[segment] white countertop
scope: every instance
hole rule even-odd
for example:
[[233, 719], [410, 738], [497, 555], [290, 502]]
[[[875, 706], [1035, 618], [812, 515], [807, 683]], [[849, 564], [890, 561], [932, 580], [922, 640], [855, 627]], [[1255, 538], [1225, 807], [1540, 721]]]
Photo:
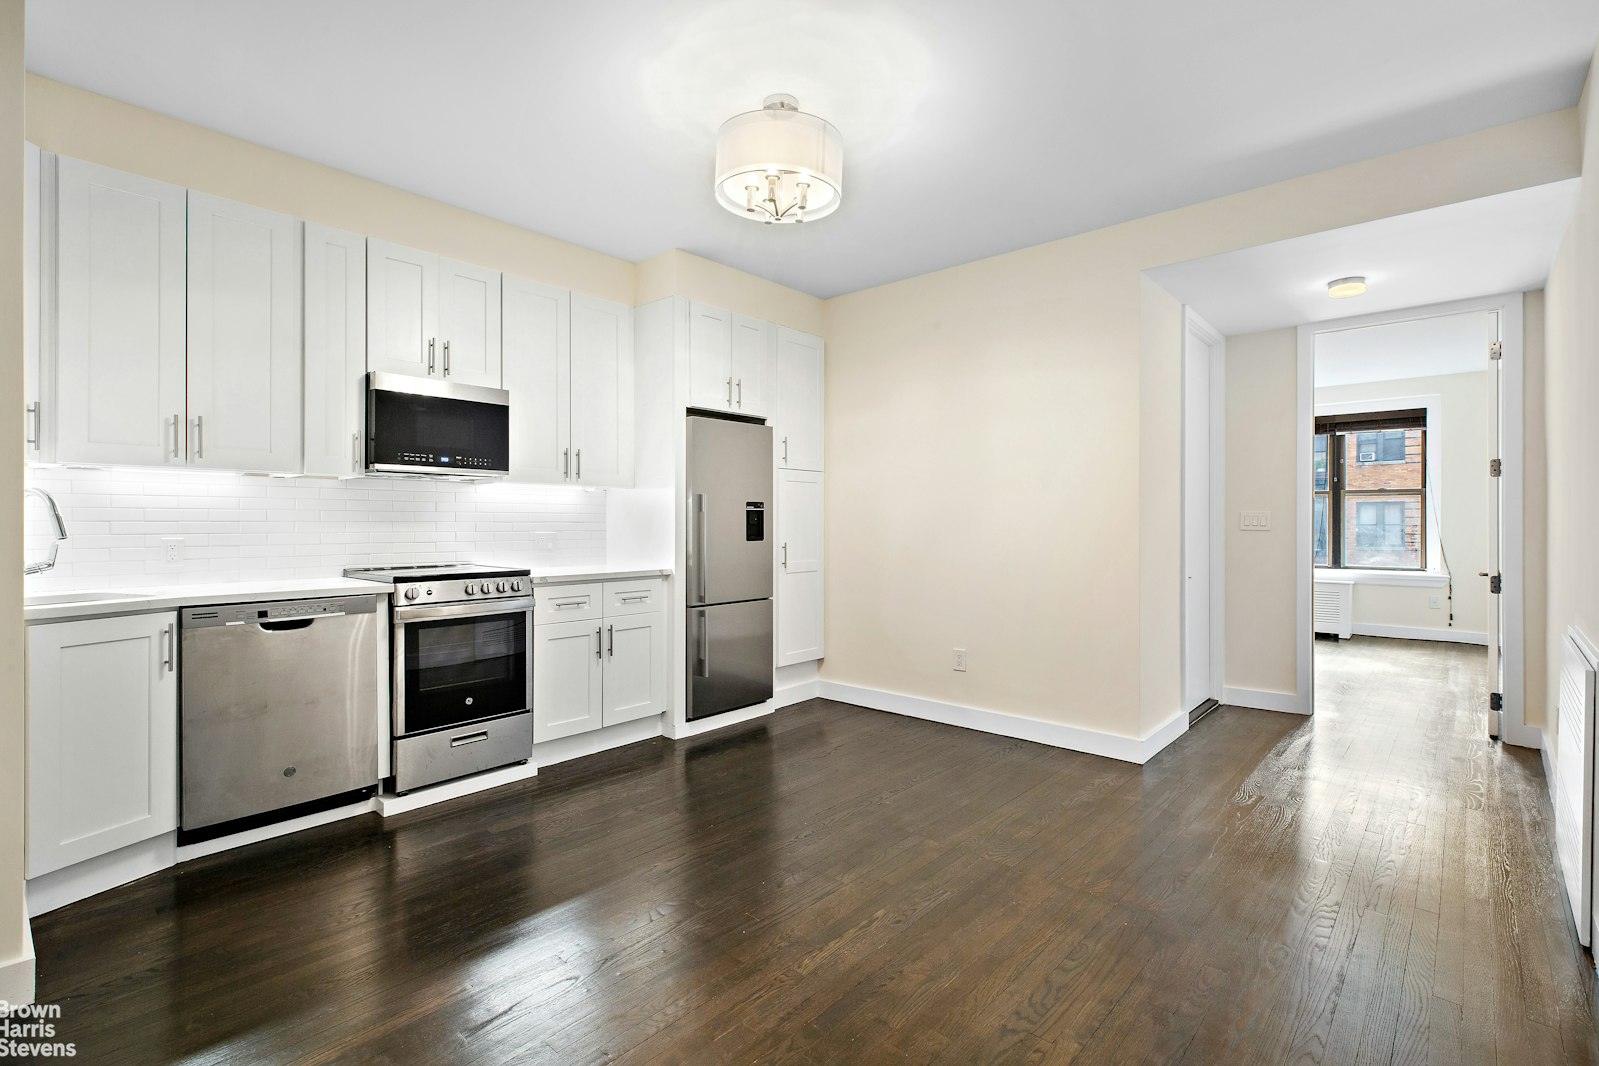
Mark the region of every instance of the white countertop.
[[641, 578], [669, 576], [672, 572], [670, 568], [641, 566], [637, 567], [616, 567], [573, 566], [569, 567], [536, 568], [531, 571], [530, 580], [532, 585], [566, 584], [591, 581], [632, 580]]
[[[310, 578], [181, 585], [142, 588], [100, 589], [84, 591], [81, 598], [65, 602], [30, 605], [26, 594], [24, 600], [24, 620], [28, 623], [53, 622], [95, 617], [146, 613], [183, 607], [228, 603], [240, 603], [359, 594], [388, 596], [392, 590], [384, 584], [334, 576], [327, 578]], [[58, 599], [73, 594], [73, 590], [48, 590], [37, 594]]]

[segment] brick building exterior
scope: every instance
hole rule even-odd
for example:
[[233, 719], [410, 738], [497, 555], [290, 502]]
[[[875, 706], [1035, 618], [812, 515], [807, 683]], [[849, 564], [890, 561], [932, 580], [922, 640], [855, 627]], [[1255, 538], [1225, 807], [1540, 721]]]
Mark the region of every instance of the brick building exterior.
[[[1344, 567], [1419, 568], [1426, 566], [1424, 539], [1424, 434], [1421, 429], [1344, 433]], [[1378, 490], [1390, 490], [1382, 496], [1361, 495]], [[1323, 484], [1318, 471], [1318, 488]], [[1318, 545], [1318, 558], [1324, 546]]]

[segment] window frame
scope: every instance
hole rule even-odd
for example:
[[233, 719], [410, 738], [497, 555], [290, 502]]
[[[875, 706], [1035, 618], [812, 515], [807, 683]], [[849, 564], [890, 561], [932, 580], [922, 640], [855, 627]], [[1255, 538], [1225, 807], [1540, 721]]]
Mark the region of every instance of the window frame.
[[[1331, 572], [1351, 570], [1399, 573], [1423, 573], [1429, 570], [1430, 534], [1427, 503], [1430, 438], [1426, 407], [1403, 410], [1316, 416], [1313, 426], [1311, 486], [1313, 520], [1317, 498], [1324, 498], [1327, 523], [1327, 563], [1317, 562], [1314, 539], [1315, 524], [1312, 520], [1312, 564], [1314, 570]], [[1346, 565], [1344, 525], [1348, 498], [1420, 497], [1418, 537], [1418, 566]], [[1420, 482], [1417, 488], [1348, 489], [1343, 487], [1347, 462], [1348, 436], [1356, 436], [1357, 466], [1394, 465], [1408, 460], [1374, 460], [1363, 463], [1358, 460], [1358, 433], [1418, 429], [1421, 434], [1421, 451], [1418, 462]], [[1327, 488], [1317, 490], [1314, 461], [1317, 454], [1316, 439], [1326, 438]]]

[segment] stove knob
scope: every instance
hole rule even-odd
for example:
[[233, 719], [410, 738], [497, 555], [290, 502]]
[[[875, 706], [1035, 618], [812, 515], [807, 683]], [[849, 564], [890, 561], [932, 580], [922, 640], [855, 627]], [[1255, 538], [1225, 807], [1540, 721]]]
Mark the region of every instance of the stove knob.
[[511, 585], [512, 591], [518, 592], [522, 592], [522, 584], [521, 580], [512, 580]]
[[502, 594], [509, 591], [509, 587], [507, 582], [502, 580], [497, 583], [497, 591]]
[[404, 598], [408, 601], [413, 601], [419, 598], [420, 594], [420, 589], [416, 586], [411, 586], [406, 589], [404, 593]]
[[465, 595], [472, 596], [476, 594], [477, 590], [476, 586], [472, 583], [468, 582], [464, 586], [463, 590]]

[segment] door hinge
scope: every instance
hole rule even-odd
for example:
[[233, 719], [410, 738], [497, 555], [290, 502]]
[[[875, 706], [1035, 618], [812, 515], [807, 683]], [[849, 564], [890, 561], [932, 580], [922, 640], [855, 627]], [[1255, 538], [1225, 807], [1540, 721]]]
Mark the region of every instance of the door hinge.
[[1502, 477], [1502, 459], [1495, 458], [1490, 460], [1489, 465], [1489, 477]]
[[1494, 342], [1490, 345], [1489, 356], [1491, 360], [1502, 360], [1503, 348], [1502, 342]]
[[1501, 711], [1503, 708], [1503, 694], [1493, 691], [1490, 695], [1490, 710], [1495, 711]]
[[1490, 593], [1495, 594], [1501, 594], [1503, 590], [1502, 575], [1493, 575], [1490, 579]]

